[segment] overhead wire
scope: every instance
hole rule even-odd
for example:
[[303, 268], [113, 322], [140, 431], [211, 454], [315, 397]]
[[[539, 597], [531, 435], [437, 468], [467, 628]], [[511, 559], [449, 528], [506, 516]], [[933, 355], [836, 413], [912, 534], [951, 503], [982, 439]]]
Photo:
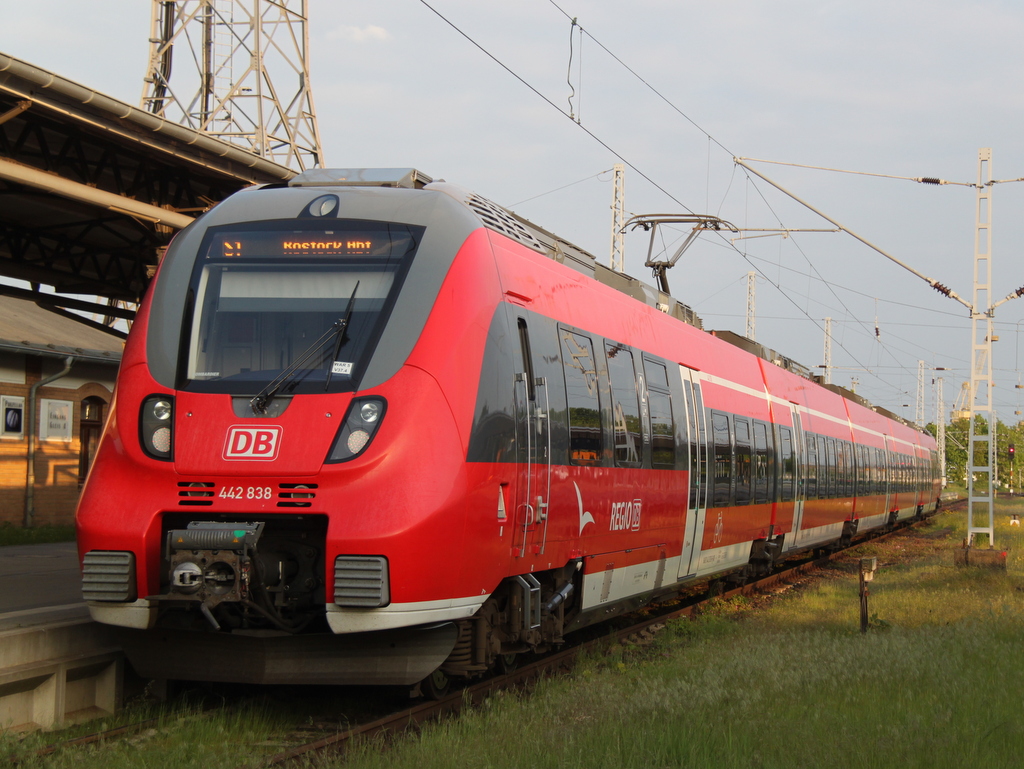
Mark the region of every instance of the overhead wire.
[[[606, 53], [669, 106], [674, 111], [707, 137], [710, 141], [717, 145], [731, 156], [736, 156], [732, 152], [679, 108], [646, 80], [580, 25], [581, 34], [585, 34]], [[574, 19], [553, 0], [548, 0], [554, 7], [567, 18]]]
[[[802, 272], [794, 268], [771, 262], [767, 259], [751, 255], [752, 260], [765, 262], [779, 269], [804, 277], [816, 278], [832, 288], [848, 292], [859, 296], [876, 300], [887, 304], [891, 304], [921, 311], [947, 315], [952, 317], [963, 318], [963, 314], [947, 310], [941, 310], [878, 297], [843, 285], [837, 285], [821, 277]], [[900, 325], [914, 325], [912, 324], [904, 324]]]
[[560, 114], [569, 119], [596, 142], [667, 197], [689, 213], [694, 214], [692, 210], [670, 192], [652, 178], [614, 149], [583, 124], [577, 121], [526, 80], [437, 10], [425, 0], [419, 0], [419, 2], [490, 59]]
[[569, 52], [566, 79], [566, 82], [571, 92], [568, 97], [569, 117], [578, 123], [580, 119], [575, 116], [572, 103], [576, 90], [572, 83], [573, 40], [573, 34], [577, 26], [577, 20], [573, 17], [571, 24], [569, 35]]
[[519, 206], [550, 194], [561, 191], [568, 188], [601, 176], [601, 175], [612, 171], [615, 169], [606, 169], [602, 171], [584, 178], [531, 197], [512, 204], [511, 207]]
[[[580, 26], [580, 35], [585, 34], [610, 56], [647, 87], [676, 112], [689, 122], [706, 136], [709, 142], [708, 171], [708, 175], [710, 175], [710, 143], [713, 142], [719, 146], [723, 151], [730, 152], [726, 147], [681, 110], [669, 99], [654, 87], [621, 59], [590, 33]], [[794, 245], [805, 259], [810, 267], [826, 285], [843, 307], [844, 310], [855, 317], [836, 294], [829, 283], [823, 279], [817, 269], [803, 251], [802, 247], [794, 241]], [[962, 184], [955, 182], [949, 182], [945, 180], [929, 178], [919, 178], [890, 176], [889, 178], [896, 178], [907, 179], [920, 182], [939, 184]], [[554, 7], [565, 16], [570, 19], [574, 27], [578, 25], [578, 18], [572, 17], [553, 0], [548, 0]], [[767, 201], [755, 182], [751, 179], [749, 174], [746, 175], [748, 179], [758, 191], [758, 193], [767, 205]], [[747, 259], [747, 253], [734, 248], [744, 259]], [[769, 209], [781, 224], [781, 220], [769, 205]], [[773, 283], [776, 289], [782, 292], [781, 286], [777, 284]], [[876, 176], [887, 176], [882, 174], [868, 174]], [[844, 173], [857, 173], [850, 171], [844, 171]], [[707, 188], [709, 189], [710, 185], [708, 180]], [[767, 275], [761, 275], [767, 280]], [[910, 368], [906, 369], [910, 374]]]
[[[574, 116], [559, 107], [535, 87], [425, 0], [418, 1], [481, 52], [560, 114], [569, 119], [596, 142], [669, 199], [691, 214], [695, 212], [641, 169], [618, 152]], [[732, 157], [738, 157], [679, 108], [583, 27], [553, 0], [548, 1], [572, 23], [570, 33], [578, 26], [580, 37], [586, 36], [688, 122], [707, 137], [709, 144], [713, 143]], [[795, 302], [782, 287], [780, 283], [773, 280], [761, 270], [741, 251], [732, 243], [725, 241], [726, 245], [752, 266], [758, 274], [809, 319], [821, 331], [825, 331], [817, 320]], [[823, 284], [827, 287], [849, 316], [853, 317], [859, 325], [868, 328], [849, 309], [795, 241], [794, 245]], [[768, 209], [781, 225], [781, 219], [771, 206], [758, 186], [747, 173], [747, 177]], [[893, 352], [883, 345], [887, 353], [896, 361], [899, 368], [907, 374], [916, 374], [900, 362]], [[839, 341], [838, 345], [859, 365], [867, 369], [849, 349]], [[880, 382], [888, 387], [894, 386], [879, 378]], [[724, 240], [724, 233], [716, 233]]]
[[[847, 174], [899, 180], [904, 180], [936, 185], [951, 185], [977, 188], [977, 183], [961, 182], [956, 182], [934, 177], [914, 177], [841, 169], [783, 161], [779, 161], [751, 158], [743, 159], [761, 163], [778, 165]], [[1010, 181], [1021, 181], [1019, 180], [1006, 180]]]

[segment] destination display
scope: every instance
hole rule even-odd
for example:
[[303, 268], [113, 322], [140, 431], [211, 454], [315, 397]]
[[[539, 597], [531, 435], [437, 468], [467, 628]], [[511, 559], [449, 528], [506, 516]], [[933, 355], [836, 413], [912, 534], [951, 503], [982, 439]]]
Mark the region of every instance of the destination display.
[[402, 256], [410, 250], [414, 242], [411, 232], [405, 226], [393, 226], [387, 229], [338, 230], [332, 231], [279, 231], [223, 232], [211, 240], [207, 258], [237, 259], [295, 257], [331, 257], [376, 256], [383, 257]]

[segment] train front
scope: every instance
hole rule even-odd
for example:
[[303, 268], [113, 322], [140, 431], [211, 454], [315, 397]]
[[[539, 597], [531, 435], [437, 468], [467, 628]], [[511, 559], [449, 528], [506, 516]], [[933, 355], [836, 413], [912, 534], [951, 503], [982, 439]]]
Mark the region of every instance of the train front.
[[437, 556], [458, 543], [465, 454], [450, 406], [436, 379], [424, 367], [407, 365], [457, 253], [479, 222], [447, 195], [418, 189], [424, 180], [412, 171], [391, 188], [351, 185], [345, 174], [314, 171], [283, 185], [244, 190], [221, 203], [174, 239], [127, 341], [109, 422], [79, 505], [77, 522], [85, 598], [95, 621], [126, 627], [124, 643], [132, 663], [144, 677], [264, 683], [415, 683], [441, 664], [456, 642], [451, 620], [476, 610], [453, 599], [457, 568]]

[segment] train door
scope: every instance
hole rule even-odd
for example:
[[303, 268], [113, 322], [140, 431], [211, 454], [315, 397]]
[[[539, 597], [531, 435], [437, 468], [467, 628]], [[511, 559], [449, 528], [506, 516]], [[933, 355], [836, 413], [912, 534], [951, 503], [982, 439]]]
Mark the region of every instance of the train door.
[[516, 530], [512, 554], [517, 557], [543, 552], [546, 539], [551, 483], [551, 396], [549, 392], [548, 377], [536, 376], [534, 359], [530, 341], [530, 330], [526, 318], [520, 317], [517, 321], [520, 355], [520, 363], [514, 379], [517, 449], [517, 476], [514, 525]]
[[794, 505], [792, 527], [792, 534], [786, 537], [785, 550], [795, 549], [800, 543], [800, 535], [806, 495], [806, 486], [804, 480], [806, 476], [806, 461], [805, 438], [802, 429], [802, 420], [797, 408], [793, 405], [791, 412], [793, 431], [792, 439], [794, 456], [793, 467]]
[[678, 580], [695, 574], [700, 559], [700, 548], [705, 524], [708, 482], [707, 428], [699, 373], [680, 365], [684, 395], [688, 442], [688, 469], [689, 485], [683, 535], [683, 544], [678, 571]]

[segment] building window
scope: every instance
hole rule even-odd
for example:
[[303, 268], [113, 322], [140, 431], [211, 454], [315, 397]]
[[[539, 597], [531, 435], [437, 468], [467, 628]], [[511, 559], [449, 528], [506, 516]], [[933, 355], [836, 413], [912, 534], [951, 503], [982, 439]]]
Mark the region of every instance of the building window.
[[103, 427], [104, 411], [105, 403], [101, 398], [93, 396], [85, 399], [81, 402], [80, 431], [80, 448], [78, 481], [79, 485], [83, 485], [94, 456]]

